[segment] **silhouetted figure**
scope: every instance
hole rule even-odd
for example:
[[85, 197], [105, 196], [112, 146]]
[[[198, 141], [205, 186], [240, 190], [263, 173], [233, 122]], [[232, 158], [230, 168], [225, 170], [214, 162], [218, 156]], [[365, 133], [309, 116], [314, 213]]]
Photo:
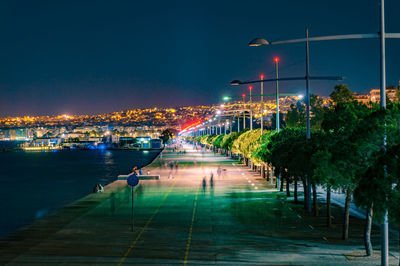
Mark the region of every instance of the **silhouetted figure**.
[[104, 191], [104, 189], [102, 185], [101, 184], [97, 184], [93, 189], [93, 193], [99, 193]]
[[220, 177], [222, 173], [222, 169], [220, 165], [217, 170], [218, 179], [219, 177], [220, 179]]
[[130, 174], [136, 174], [137, 176], [137, 166], [134, 166], [132, 169], [132, 173]]
[[214, 180], [213, 173], [211, 173], [210, 178], [210, 182], [209, 180], [210, 184], [210, 187], [213, 188], [214, 186]]
[[205, 192], [207, 184], [206, 179], [206, 178], [204, 175], [202, 182], [203, 192]]

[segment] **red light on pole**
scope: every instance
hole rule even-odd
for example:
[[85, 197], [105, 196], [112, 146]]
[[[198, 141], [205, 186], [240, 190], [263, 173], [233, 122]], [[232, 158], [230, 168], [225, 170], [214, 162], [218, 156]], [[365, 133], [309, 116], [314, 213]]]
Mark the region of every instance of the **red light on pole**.
[[247, 96], [244, 94], [242, 94], [242, 97], [245, 98]]
[[249, 90], [252, 90], [254, 88], [251, 86], [249, 86]]
[[261, 81], [262, 80], [264, 79], [264, 75], [262, 73], [260, 76]]
[[274, 60], [275, 63], [278, 63], [280, 59], [278, 58], [280, 57], [275, 57]]

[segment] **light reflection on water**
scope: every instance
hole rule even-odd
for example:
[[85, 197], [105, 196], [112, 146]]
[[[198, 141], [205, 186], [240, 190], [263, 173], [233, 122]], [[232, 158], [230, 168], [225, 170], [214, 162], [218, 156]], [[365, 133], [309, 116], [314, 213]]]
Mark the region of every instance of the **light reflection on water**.
[[2, 188], [0, 195], [0, 213], [8, 215], [0, 215], [0, 238], [20, 227], [30, 223], [35, 219], [40, 218], [60, 207], [70, 203], [92, 192], [94, 185], [99, 183], [105, 185], [114, 181], [119, 174], [128, 174], [133, 166], [141, 167], [149, 163], [158, 155], [159, 151], [150, 151], [146, 154], [139, 151], [113, 150], [100, 151], [92, 150], [88, 151], [68, 151], [46, 152], [0, 152], [0, 180]]

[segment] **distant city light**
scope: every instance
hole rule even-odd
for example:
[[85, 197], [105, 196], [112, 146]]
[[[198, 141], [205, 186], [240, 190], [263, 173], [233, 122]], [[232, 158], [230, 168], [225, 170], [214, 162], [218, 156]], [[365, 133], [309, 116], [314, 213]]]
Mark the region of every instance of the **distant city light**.
[[298, 97], [300, 100], [304, 98], [304, 95], [300, 94], [299, 93]]
[[221, 111], [219, 110], [218, 109], [216, 113], [218, 114], [221, 114]]

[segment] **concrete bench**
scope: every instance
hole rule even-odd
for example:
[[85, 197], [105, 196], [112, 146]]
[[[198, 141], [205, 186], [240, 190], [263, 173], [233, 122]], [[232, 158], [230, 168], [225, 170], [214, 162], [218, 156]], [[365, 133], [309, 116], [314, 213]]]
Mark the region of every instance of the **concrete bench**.
[[[158, 175], [138, 175], [136, 176], [140, 179], [138, 180], [159, 180], [160, 178], [160, 176]], [[127, 179], [129, 175], [118, 175], [118, 180], [127, 180]]]

